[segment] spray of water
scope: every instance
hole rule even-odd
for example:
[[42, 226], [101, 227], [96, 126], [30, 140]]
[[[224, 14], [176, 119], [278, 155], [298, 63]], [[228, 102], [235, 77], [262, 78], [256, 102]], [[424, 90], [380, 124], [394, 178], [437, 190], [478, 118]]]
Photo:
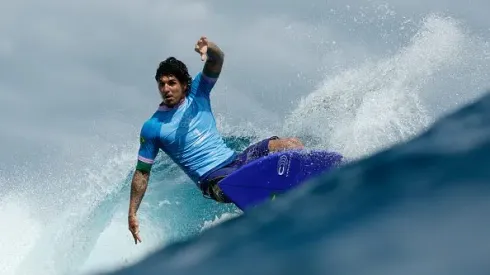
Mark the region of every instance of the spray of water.
[[40, 234], [41, 227], [40, 222], [36, 217], [32, 215], [32, 212], [24, 198], [10, 194], [0, 199], [0, 218], [2, 222], [0, 225], [0, 231], [3, 236], [0, 241], [0, 247], [3, 247], [0, 251], [1, 262], [0, 269], [0, 273], [8, 275], [15, 274], [16, 269], [23, 261], [33, 247]]
[[[25, 188], [14, 190], [1, 199], [1, 219], [7, 221], [1, 229], [2, 234], [12, 235], [12, 238], [4, 239], [2, 246], [10, 249], [2, 249], [6, 254], [0, 266], [3, 274], [74, 274], [78, 272], [103, 267], [125, 264], [137, 259], [149, 252], [164, 239], [153, 226], [152, 221], [145, 221], [145, 214], [140, 217], [147, 225], [148, 241], [137, 249], [129, 249], [133, 244], [127, 229], [127, 221], [121, 216], [127, 215], [127, 206], [122, 210], [116, 202], [127, 195], [128, 174], [134, 163], [134, 146], [117, 147], [110, 145], [106, 147], [100, 143], [91, 145], [97, 147], [96, 154], [89, 159], [79, 160], [67, 157], [63, 164], [58, 161], [52, 161], [36, 175], [27, 176], [27, 172], [20, 176], [9, 178], [8, 185], [31, 186], [29, 189]], [[104, 246], [112, 252], [103, 257]], [[56, 170], [51, 169], [55, 163], [59, 164]]]
[[[396, 143], [409, 139], [427, 127], [434, 119], [421, 98], [425, 93], [435, 93], [427, 90], [427, 86], [434, 80], [433, 75], [443, 70], [457, 67], [462, 60], [465, 44], [469, 39], [454, 20], [433, 15], [427, 18], [420, 29], [407, 45], [394, 55], [377, 61], [371, 61], [358, 68], [347, 70], [338, 75], [327, 77], [314, 92], [305, 97], [287, 119], [285, 125], [285, 131], [292, 135], [305, 137], [312, 145], [338, 151], [353, 159], [366, 156]], [[444, 96], [444, 92], [438, 92], [439, 96]]]

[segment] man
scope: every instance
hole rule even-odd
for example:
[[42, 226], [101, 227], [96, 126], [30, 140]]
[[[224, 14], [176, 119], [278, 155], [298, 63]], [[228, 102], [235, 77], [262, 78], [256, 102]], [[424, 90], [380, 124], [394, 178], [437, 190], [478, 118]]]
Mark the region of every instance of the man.
[[132, 179], [128, 219], [129, 228], [136, 243], [141, 241], [136, 213], [147, 188], [151, 167], [160, 149], [166, 153], [192, 180], [205, 195], [219, 202], [228, 203], [232, 202], [221, 191], [219, 187], [219, 181], [241, 166], [255, 159], [265, 156], [271, 152], [287, 149], [299, 149], [304, 147], [297, 138], [284, 138], [272, 137], [250, 146], [239, 155], [225, 144], [217, 129], [210, 102], [210, 93], [216, 82], [221, 72], [224, 60], [224, 54], [218, 46], [205, 37], [201, 37], [195, 45], [195, 51], [200, 54], [201, 60], [205, 62], [203, 70], [192, 79], [189, 75], [186, 65], [173, 57], [168, 58], [160, 63], [155, 76], [162, 99], [157, 111], [142, 125], [137, 165]]

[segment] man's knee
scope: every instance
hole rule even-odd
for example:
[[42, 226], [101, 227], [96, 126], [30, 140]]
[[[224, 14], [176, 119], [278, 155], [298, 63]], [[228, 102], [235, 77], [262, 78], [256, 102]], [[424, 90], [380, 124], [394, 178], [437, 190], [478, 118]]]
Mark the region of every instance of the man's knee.
[[304, 146], [300, 139], [296, 138], [288, 138], [287, 141], [289, 147], [295, 149], [300, 149], [304, 148]]
[[296, 138], [290, 137], [292, 138], [282, 138], [274, 140], [269, 141], [269, 149], [271, 152], [283, 150], [292, 149], [303, 149], [304, 147], [303, 143], [297, 138]]

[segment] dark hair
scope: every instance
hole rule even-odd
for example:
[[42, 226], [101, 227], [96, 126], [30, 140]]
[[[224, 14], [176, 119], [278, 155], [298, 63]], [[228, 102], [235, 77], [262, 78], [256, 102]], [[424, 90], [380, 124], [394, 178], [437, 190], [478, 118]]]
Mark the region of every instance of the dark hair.
[[185, 64], [179, 60], [173, 57], [170, 57], [160, 63], [155, 75], [155, 81], [159, 81], [162, 76], [166, 76], [171, 75], [178, 79], [181, 84], [187, 84], [186, 93], [191, 85], [192, 79], [189, 74], [187, 68]]

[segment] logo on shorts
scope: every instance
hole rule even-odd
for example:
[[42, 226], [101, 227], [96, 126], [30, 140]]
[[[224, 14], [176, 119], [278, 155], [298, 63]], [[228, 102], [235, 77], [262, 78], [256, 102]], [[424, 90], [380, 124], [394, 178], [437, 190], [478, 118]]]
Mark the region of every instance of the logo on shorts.
[[290, 162], [288, 157], [286, 156], [288, 155], [281, 155], [278, 161], [277, 167], [277, 171], [278, 175], [283, 175], [284, 173], [289, 171], [289, 166]]
[[146, 141], [145, 140], [141, 135], [140, 140], [140, 144], [142, 144]]

